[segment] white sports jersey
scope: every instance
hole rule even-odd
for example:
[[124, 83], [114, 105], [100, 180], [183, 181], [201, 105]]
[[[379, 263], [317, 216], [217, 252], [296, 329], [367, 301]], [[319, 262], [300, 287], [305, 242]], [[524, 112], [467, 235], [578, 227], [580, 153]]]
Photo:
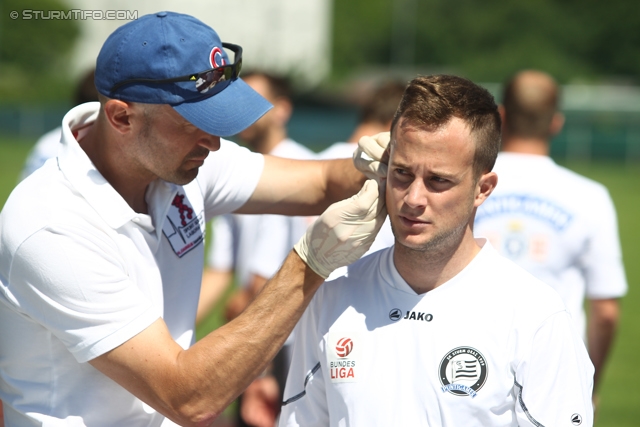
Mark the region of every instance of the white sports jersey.
[[[314, 218], [297, 216], [228, 214], [213, 219], [213, 231], [207, 265], [218, 270], [233, 270], [237, 276], [237, 282], [242, 287], [246, 286], [252, 273], [269, 279], [275, 274], [290, 251], [304, 233]], [[285, 139], [273, 149], [270, 155], [287, 158], [302, 159], [315, 159], [315, 153], [302, 145], [290, 139]]]
[[498, 185], [490, 197], [478, 208], [474, 228], [474, 235], [488, 238], [497, 250], [558, 291], [582, 334], [585, 330], [584, 298], [595, 299], [622, 297], [626, 293], [627, 287], [618, 234], [615, 208], [605, 187], [556, 164], [549, 157], [502, 152], [498, 157], [494, 170], [498, 175]]
[[[319, 159], [351, 158], [354, 152], [357, 147], [357, 143], [352, 143], [338, 142], [333, 144], [318, 154]], [[387, 217], [370, 248], [364, 256], [388, 247], [395, 243], [395, 238], [392, 231], [389, 218]], [[332, 280], [347, 273], [347, 267], [340, 267], [332, 272], [326, 280]]]
[[184, 187], [158, 180], [149, 185], [146, 196], [150, 215], [136, 213], [95, 168], [76, 140], [98, 116], [98, 102], [75, 107], [63, 118], [63, 147], [58, 156], [21, 182], [11, 194], [0, 216], [0, 376], [0, 397], [4, 403], [4, 416], [8, 426], [61, 425], [86, 426], [158, 426], [165, 418], [87, 363], [130, 339], [162, 316], [174, 338], [184, 349], [194, 342], [194, 325], [204, 261], [204, 226], [207, 218], [235, 210], [247, 201], [255, 189], [263, 168], [263, 157], [228, 141], [221, 141], [221, 149], [209, 155], [195, 180]]
[[297, 326], [292, 363], [285, 392], [279, 426], [405, 426], [420, 427], [591, 426], [593, 421], [591, 399], [593, 368], [583, 342], [573, 328], [570, 317], [557, 293], [499, 254], [485, 241], [483, 248], [467, 267], [446, 283], [425, 294], [417, 295], [400, 276], [393, 263], [393, 247], [365, 257], [350, 266], [348, 275], [323, 284]]

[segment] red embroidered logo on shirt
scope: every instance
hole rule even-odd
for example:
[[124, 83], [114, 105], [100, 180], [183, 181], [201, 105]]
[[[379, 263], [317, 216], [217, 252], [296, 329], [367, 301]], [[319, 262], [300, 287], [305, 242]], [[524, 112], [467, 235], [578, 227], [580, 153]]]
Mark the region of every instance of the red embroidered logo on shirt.
[[193, 209], [189, 206], [184, 203], [184, 199], [185, 195], [177, 194], [174, 199], [171, 205], [178, 208], [181, 220], [181, 225], [186, 227], [187, 223], [186, 219], [191, 219], [193, 216]]
[[196, 216], [188, 198], [185, 194], [177, 194], [173, 199], [163, 226], [163, 233], [167, 238], [177, 256], [182, 257], [200, 244], [204, 239], [205, 230], [204, 217], [204, 211]]

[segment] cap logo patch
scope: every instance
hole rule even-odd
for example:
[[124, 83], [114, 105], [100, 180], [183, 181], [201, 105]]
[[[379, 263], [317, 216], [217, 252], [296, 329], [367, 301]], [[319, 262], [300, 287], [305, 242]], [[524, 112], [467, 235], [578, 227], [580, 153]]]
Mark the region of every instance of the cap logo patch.
[[212, 68], [217, 68], [226, 65], [226, 60], [224, 59], [223, 52], [221, 48], [216, 46], [211, 51], [209, 56], [210, 64]]

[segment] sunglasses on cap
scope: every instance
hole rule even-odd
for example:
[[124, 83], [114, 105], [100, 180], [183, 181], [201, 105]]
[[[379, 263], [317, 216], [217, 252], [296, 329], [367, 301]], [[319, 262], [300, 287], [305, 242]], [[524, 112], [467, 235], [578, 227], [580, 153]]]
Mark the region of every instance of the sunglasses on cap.
[[200, 93], [205, 93], [212, 88], [219, 82], [238, 79], [242, 66], [242, 48], [238, 45], [223, 42], [221, 46], [234, 52], [234, 63], [221, 66], [197, 73], [168, 79], [152, 79], [136, 78], [123, 80], [113, 85], [109, 92], [113, 93], [121, 87], [133, 83], [148, 83], [159, 84], [180, 82], [187, 81], [194, 81], [196, 90]]

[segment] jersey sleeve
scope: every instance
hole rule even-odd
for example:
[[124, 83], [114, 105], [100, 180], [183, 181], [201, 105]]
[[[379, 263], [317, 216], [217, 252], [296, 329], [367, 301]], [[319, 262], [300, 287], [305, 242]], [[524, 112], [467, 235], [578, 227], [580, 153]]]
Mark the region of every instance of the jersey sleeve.
[[234, 234], [234, 221], [231, 214], [226, 214], [214, 218], [211, 223], [212, 227], [212, 231], [206, 263], [208, 267], [217, 270], [233, 270], [235, 263], [235, 256], [236, 252], [234, 243], [235, 239]]
[[624, 296], [627, 290], [627, 283], [623, 264], [616, 212], [613, 202], [607, 190], [602, 187], [602, 194], [597, 203], [598, 215], [591, 227], [591, 236], [581, 260], [586, 283], [586, 296], [590, 299], [616, 298]]
[[330, 425], [328, 404], [325, 389], [324, 379], [322, 370], [326, 368], [325, 361], [320, 358], [320, 348], [322, 337], [318, 337], [316, 321], [316, 307], [310, 305], [294, 330], [295, 337], [290, 368], [287, 378], [279, 421], [279, 427], [293, 426], [318, 427], [325, 427]]
[[572, 326], [570, 315], [565, 310], [551, 315], [536, 332], [525, 355], [516, 368], [514, 386], [516, 414], [519, 426], [576, 426], [589, 427], [593, 425], [592, 390], [594, 369], [583, 342]]
[[227, 140], [221, 139], [220, 149], [209, 154], [203, 165], [199, 170], [197, 180], [204, 198], [206, 220], [210, 220], [214, 216], [232, 212], [243, 206], [250, 198], [258, 184], [264, 167], [264, 158], [261, 154], [252, 152], [246, 148]]

